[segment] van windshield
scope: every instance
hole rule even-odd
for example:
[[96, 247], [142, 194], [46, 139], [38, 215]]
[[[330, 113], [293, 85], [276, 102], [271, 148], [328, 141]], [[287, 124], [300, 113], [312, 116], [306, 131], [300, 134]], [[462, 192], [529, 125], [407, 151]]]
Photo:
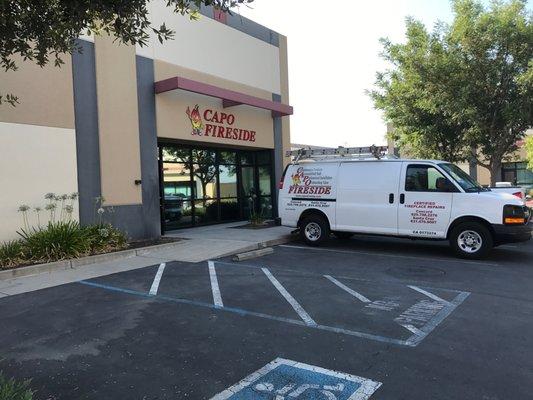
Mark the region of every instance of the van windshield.
[[473, 192], [486, 191], [487, 189], [483, 188], [478, 182], [471, 177], [464, 171], [460, 168], [453, 164], [449, 163], [442, 163], [438, 165], [451, 176], [466, 192]]

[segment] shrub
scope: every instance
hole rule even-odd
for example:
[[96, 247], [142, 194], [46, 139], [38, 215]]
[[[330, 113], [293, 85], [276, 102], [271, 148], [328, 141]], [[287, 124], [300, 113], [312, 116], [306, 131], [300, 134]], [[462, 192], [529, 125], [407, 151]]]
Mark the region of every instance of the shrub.
[[91, 252], [95, 253], [107, 251], [115, 249], [120, 249], [126, 247], [127, 242], [127, 238], [125, 234], [111, 225], [109, 224], [98, 224], [94, 225], [91, 225], [84, 228], [88, 238], [91, 250]]
[[14, 240], [3, 243], [0, 243], [0, 267], [8, 267], [16, 265], [21, 263], [24, 258], [22, 241], [18, 240]]
[[51, 261], [82, 256], [90, 251], [90, 240], [85, 230], [81, 228], [78, 222], [74, 221], [66, 222], [49, 222], [45, 228], [33, 228], [27, 232], [23, 230], [19, 233], [22, 238], [24, 246], [30, 258], [35, 261]]
[[13, 378], [9, 379], [5, 378], [1, 372], [0, 375], [0, 400], [33, 400], [33, 391], [29, 388], [30, 381], [16, 382]]

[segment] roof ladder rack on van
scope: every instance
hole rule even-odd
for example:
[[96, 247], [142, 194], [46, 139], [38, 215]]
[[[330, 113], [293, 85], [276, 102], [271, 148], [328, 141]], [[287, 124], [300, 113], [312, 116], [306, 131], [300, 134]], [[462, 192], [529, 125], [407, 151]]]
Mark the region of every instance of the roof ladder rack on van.
[[388, 149], [387, 146], [379, 146], [371, 145], [373, 146], [361, 147], [351, 147], [347, 148], [340, 146], [337, 148], [303, 148], [286, 152], [286, 156], [290, 156], [293, 157], [293, 164], [304, 159], [327, 159], [344, 158], [353, 159], [368, 158], [372, 157], [378, 159], [388, 156], [387, 153]]

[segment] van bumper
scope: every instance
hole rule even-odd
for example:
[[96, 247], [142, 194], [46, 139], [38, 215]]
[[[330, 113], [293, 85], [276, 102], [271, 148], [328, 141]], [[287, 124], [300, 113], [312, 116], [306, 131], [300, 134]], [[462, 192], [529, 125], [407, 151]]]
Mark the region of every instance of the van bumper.
[[500, 245], [502, 244], [509, 243], [524, 242], [530, 240], [532, 236], [532, 225], [533, 224], [529, 223], [525, 225], [510, 225], [496, 224], [492, 225], [494, 230], [494, 240], [496, 245]]

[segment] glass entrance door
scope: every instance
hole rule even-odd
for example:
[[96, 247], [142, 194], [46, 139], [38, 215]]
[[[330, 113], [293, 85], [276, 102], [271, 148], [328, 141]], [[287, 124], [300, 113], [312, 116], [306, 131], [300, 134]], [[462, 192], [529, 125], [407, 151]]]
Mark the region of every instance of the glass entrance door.
[[252, 213], [260, 213], [265, 218], [272, 218], [272, 195], [273, 189], [271, 157], [271, 150], [257, 151], [246, 151], [195, 147], [171, 144], [160, 144], [159, 151], [161, 212], [162, 228], [164, 232], [186, 227], [250, 219]]

